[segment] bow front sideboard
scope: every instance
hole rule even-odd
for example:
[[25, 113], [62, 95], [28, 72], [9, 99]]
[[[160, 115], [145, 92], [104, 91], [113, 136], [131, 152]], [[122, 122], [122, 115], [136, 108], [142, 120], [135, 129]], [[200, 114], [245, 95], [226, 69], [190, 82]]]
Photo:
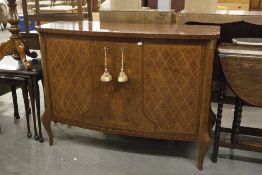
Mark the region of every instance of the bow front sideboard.
[[46, 103], [46, 108], [42, 120], [49, 137], [50, 146], [53, 144], [53, 135], [51, 129], [51, 120], [79, 127], [115, 134], [149, 138], [190, 141], [197, 141], [200, 145], [199, 149], [198, 168], [202, 169], [204, 158], [210, 142], [210, 124], [209, 119], [214, 51], [220, 34], [220, 28], [213, 26], [191, 26], [164, 24], [129, 24], [80, 21], [82, 22], [58, 22], [41, 25], [37, 30], [40, 34], [42, 61], [45, 87], [44, 91]]

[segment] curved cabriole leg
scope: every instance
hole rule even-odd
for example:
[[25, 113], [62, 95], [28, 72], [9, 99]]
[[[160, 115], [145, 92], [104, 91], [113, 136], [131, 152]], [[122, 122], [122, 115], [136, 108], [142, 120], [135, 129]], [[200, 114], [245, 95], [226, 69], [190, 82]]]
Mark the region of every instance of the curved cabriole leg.
[[34, 127], [35, 136], [35, 140], [38, 140], [39, 138], [37, 130], [36, 122], [35, 107], [35, 101], [34, 97], [33, 86], [31, 78], [28, 78], [28, 87], [29, 93], [31, 104], [32, 112]]
[[23, 96], [25, 108], [26, 115], [27, 125], [28, 132], [27, 135], [28, 138], [31, 138], [32, 136], [30, 129], [29, 114], [29, 104], [28, 93], [27, 86], [24, 86], [22, 89]]
[[16, 90], [16, 86], [15, 85], [11, 85], [12, 96], [13, 100], [14, 112], [14, 118], [16, 119], [20, 119], [19, 111], [18, 110], [17, 95]]
[[199, 142], [199, 151], [198, 164], [198, 168], [199, 170], [203, 170], [203, 165], [204, 159], [209, 147], [210, 141], [210, 137], [208, 136], [206, 136], [204, 140]]
[[47, 132], [49, 139], [49, 144], [52, 145], [53, 145], [53, 134], [51, 128], [51, 121], [49, 117], [48, 117], [46, 112], [45, 112], [42, 117], [42, 122], [44, 127]]
[[16, 40], [15, 42], [15, 46], [21, 60], [27, 70], [31, 70], [32, 68], [32, 67], [31, 63], [27, 61], [26, 56], [26, 49], [24, 45], [21, 40]]
[[218, 109], [217, 113], [216, 122], [214, 138], [214, 144], [213, 149], [212, 162], [216, 163], [217, 162], [217, 158], [219, 149], [220, 138], [221, 126], [221, 122], [223, 110], [223, 106], [224, 92], [224, 88], [222, 88], [221, 87], [219, 96], [218, 101]]

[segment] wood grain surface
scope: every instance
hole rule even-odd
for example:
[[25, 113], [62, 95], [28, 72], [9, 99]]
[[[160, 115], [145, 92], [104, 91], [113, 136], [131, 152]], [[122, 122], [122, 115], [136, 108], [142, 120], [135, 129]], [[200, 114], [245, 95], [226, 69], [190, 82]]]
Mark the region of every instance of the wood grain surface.
[[[120, 33], [111, 38], [118, 32], [106, 31], [106, 35], [102, 37], [95, 32], [84, 30], [78, 32], [74, 30], [58, 29], [60, 24], [56, 23], [58, 28], [41, 29], [40, 33], [44, 80], [46, 86], [45, 90], [46, 110], [43, 116], [43, 124], [49, 136], [50, 145], [53, 145], [53, 136], [50, 125], [51, 121], [55, 121], [81, 127], [110, 133], [141, 137], [177, 140], [196, 141], [200, 143], [198, 163], [198, 168], [203, 169], [203, 161], [210, 142], [210, 122], [209, 115], [214, 52], [217, 40], [211, 40], [219, 36], [215, 28], [203, 27], [202, 35], [207, 28], [207, 34], [200, 37], [198, 35], [190, 39], [182, 33], [172, 29], [162, 31], [169, 33], [165, 36], [150, 34], [149, 30], [150, 26], [146, 26], [145, 33], [138, 28], [137, 35], [126, 37], [120, 24]], [[101, 82], [100, 78], [104, 71], [105, 54], [104, 47], [108, 47], [107, 60], [108, 70], [112, 77], [112, 82]], [[125, 47], [124, 60], [124, 70], [129, 80], [124, 83], [117, 82], [121, 66], [121, 51]], [[194, 28], [185, 27], [194, 33]], [[159, 27], [153, 32], [161, 31]], [[173, 36], [167, 40], [166, 36]], [[129, 30], [125, 24], [125, 30]], [[139, 39], [133, 36], [141, 36]]]

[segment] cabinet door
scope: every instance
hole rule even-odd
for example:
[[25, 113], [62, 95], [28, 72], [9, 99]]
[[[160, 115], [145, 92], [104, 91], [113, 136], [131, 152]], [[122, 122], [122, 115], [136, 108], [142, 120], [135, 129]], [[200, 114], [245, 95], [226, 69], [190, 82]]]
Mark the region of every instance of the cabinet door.
[[[94, 111], [94, 116], [86, 118], [85, 123], [88, 124], [97, 126], [123, 130], [128, 131], [153, 131], [153, 126], [151, 122], [144, 117], [142, 107], [142, 75], [141, 70], [142, 62], [141, 58], [142, 48], [136, 44], [101, 42], [95, 42], [93, 46], [94, 60]], [[107, 57], [108, 70], [114, 79], [110, 82], [101, 82], [100, 79], [104, 71], [104, 48], [105, 46], [109, 47]], [[124, 61], [125, 72], [129, 78], [128, 82], [122, 83], [118, 83], [118, 77], [121, 67], [121, 48], [125, 48]]]
[[47, 54], [46, 56], [48, 79], [50, 87], [48, 87], [50, 92], [50, 100], [52, 108], [52, 117], [54, 117], [64, 121], [69, 121], [73, 122], [78, 125], [82, 125], [82, 116], [87, 114], [91, 115], [92, 103], [93, 96], [92, 93], [92, 71], [91, 48], [91, 42], [80, 39], [71, 39], [60, 37], [53, 37], [51, 38], [47, 38], [47, 42], [46, 46]]
[[127, 75], [129, 79], [126, 83], [116, 83], [117, 90], [116, 99], [116, 104], [118, 109], [116, 114], [119, 118], [123, 118], [128, 125], [125, 126], [126, 128], [140, 132], [154, 132], [154, 126], [152, 121], [144, 115], [143, 105], [143, 70], [143, 58], [142, 53], [143, 49], [142, 46], [137, 46], [137, 44], [116, 44], [116, 50], [119, 52], [116, 52], [116, 67], [117, 75], [119, 74], [121, 67], [121, 54], [120, 49], [125, 47], [124, 62], [124, 70]]
[[191, 136], [197, 134], [197, 130], [199, 125], [199, 115], [198, 117], [200, 107], [199, 100], [200, 92], [202, 85], [203, 68], [202, 65], [202, 46], [200, 45], [187, 44], [179, 45], [173, 45], [145, 45], [144, 52], [144, 104], [145, 115], [154, 122], [156, 133], [163, 133], [191, 135]]
[[[99, 126], [106, 126], [107, 122], [115, 121], [114, 120], [114, 115], [113, 111], [115, 107], [115, 102], [116, 90], [115, 86], [116, 72], [115, 58], [113, 54], [114, 52], [113, 48], [112, 47], [112, 43], [100, 42], [94, 42], [92, 47], [93, 57], [94, 62], [93, 63], [93, 69], [94, 97], [94, 116], [88, 117], [85, 118], [85, 123], [88, 124]], [[108, 71], [111, 75], [113, 79], [112, 81], [108, 82], [103, 82], [101, 81], [101, 77], [105, 70], [105, 54], [104, 47], [108, 47], [107, 52], [107, 65]]]

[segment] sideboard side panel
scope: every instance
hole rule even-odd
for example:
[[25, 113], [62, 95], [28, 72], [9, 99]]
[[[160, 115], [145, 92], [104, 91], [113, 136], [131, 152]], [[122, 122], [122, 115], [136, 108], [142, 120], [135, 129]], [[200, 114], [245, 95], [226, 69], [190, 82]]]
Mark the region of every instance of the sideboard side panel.
[[81, 125], [83, 119], [82, 118], [83, 114], [90, 113], [92, 105], [92, 93], [92, 71], [91, 48], [91, 43], [92, 42], [76, 38], [66, 38], [62, 36], [53, 36], [48, 38], [47, 39], [47, 43], [46, 70], [49, 75], [49, 88], [52, 110], [52, 116], [54, 116], [60, 120], [70, 121], [74, 122], [79, 125]]
[[188, 135], [198, 135], [200, 104], [198, 104], [199, 98], [199, 91], [202, 87], [202, 45], [200, 44], [187, 44], [159, 45], [146, 45], [144, 52], [144, 108], [146, 116], [150, 118], [154, 122], [156, 133], [164, 133]]
[[[143, 92], [142, 87], [142, 48], [135, 43], [123, 43], [117, 42], [95, 41], [93, 45], [93, 57], [94, 76], [93, 80], [94, 88], [94, 115], [90, 116], [85, 116], [84, 123], [87, 127], [93, 126], [101, 130], [104, 128], [121, 131], [126, 131], [134, 133], [154, 133], [154, 128], [152, 122], [145, 117], [143, 113], [142, 102], [142, 96]], [[108, 70], [112, 77], [112, 81], [108, 82], [101, 82], [100, 78], [104, 71], [105, 54], [104, 50], [104, 46], [108, 47], [107, 54], [107, 62]], [[118, 82], [118, 78], [121, 68], [122, 56], [121, 49], [125, 49], [124, 56], [124, 70], [128, 78], [128, 82]]]

